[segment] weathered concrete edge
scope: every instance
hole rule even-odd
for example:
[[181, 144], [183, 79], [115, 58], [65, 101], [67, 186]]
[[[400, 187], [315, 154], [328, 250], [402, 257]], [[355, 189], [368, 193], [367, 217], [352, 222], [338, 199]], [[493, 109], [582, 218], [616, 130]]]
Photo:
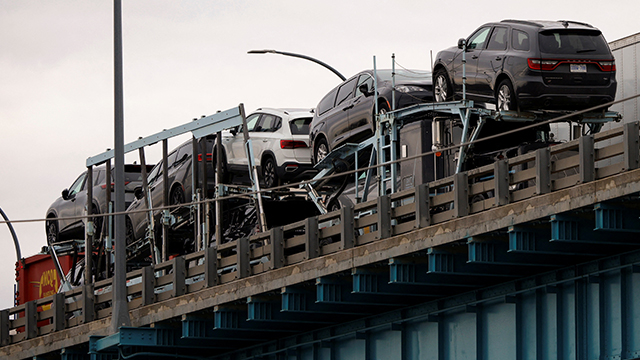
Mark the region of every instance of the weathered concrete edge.
[[[640, 169], [638, 169], [540, 196], [488, 210], [480, 213], [442, 223], [325, 256], [214, 287], [130, 311], [132, 326], [143, 326], [237, 300], [292, 285], [385, 260], [390, 258], [409, 254], [476, 235], [505, 228], [509, 226], [547, 217], [551, 215], [640, 192]], [[88, 342], [89, 336], [96, 335], [102, 336], [109, 335], [110, 317], [86, 324], [0, 348], [0, 355], [15, 359], [20, 359], [35, 356]]]

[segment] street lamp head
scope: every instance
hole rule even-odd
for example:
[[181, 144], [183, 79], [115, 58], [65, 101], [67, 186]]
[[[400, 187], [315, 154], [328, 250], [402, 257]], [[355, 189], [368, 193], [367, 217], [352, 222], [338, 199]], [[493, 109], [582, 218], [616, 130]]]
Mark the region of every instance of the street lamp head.
[[271, 50], [265, 49], [263, 50], [252, 50], [248, 51], [248, 54], [258, 54], [275, 53], [273, 54], [278, 53], [276, 50]]

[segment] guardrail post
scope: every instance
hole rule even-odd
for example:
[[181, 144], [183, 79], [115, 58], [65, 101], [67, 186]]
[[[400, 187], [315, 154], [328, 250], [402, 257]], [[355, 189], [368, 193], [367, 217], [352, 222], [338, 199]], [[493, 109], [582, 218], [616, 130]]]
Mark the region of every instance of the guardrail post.
[[275, 227], [270, 230], [271, 257], [270, 265], [270, 269], [274, 269], [283, 267], [285, 262], [284, 253], [284, 244], [283, 227]]
[[508, 163], [507, 159], [502, 159], [504, 160], [499, 160], [494, 163], [494, 182], [495, 192], [494, 196], [495, 200], [495, 206], [500, 206], [508, 204], [510, 202], [509, 187], [509, 174]]
[[149, 305], [155, 303], [155, 294], [154, 290], [155, 286], [155, 277], [154, 270], [153, 266], [147, 266], [142, 269], [141, 281], [142, 283], [142, 301], [143, 305]]
[[[82, 299], [83, 303], [82, 308], [82, 323], [85, 324], [95, 320], [95, 307], [94, 288], [93, 284], [87, 284], [82, 287]], [[113, 298], [113, 290], [111, 294]]]
[[53, 331], [60, 331], [65, 329], [66, 325], [66, 308], [65, 297], [64, 293], [56, 293], [53, 298], [53, 320], [52, 318], [53, 326]]
[[25, 304], [25, 327], [26, 335], [27, 339], [35, 338], [38, 334], [37, 323], [37, 307], [35, 301], [30, 301]]
[[580, 182], [583, 183], [589, 182], [595, 180], [595, 167], [594, 144], [594, 140], [593, 135], [589, 135], [580, 137], [579, 141], [580, 177]]
[[217, 247], [206, 247], [204, 255], [204, 263], [205, 267], [204, 269], [205, 283], [205, 287], [211, 287], [215, 286], [219, 284], [217, 269], [218, 265], [217, 260]]
[[624, 170], [630, 170], [637, 169], [640, 164], [640, 150], [639, 146], [640, 142], [639, 127], [639, 122], [632, 122], [624, 125], [623, 143], [624, 147]]
[[550, 148], [544, 148], [536, 150], [536, 195], [545, 194], [551, 192], [551, 171]]
[[465, 216], [469, 214], [468, 186], [468, 175], [465, 171], [454, 175], [454, 217], [461, 217]]
[[430, 214], [429, 207], [430, 209], [429, 189], [428, 184], [420, 184], [415, 187], [415, 193], [414, 197], [416, 220], [413, 228], [421, 228], [430, 226]]
[[186, 293], [186, 286], [185, 282], [186, 272], [186, 264], [184, 256], [178, 256], [173, 259], [172, 258], [173, 278], [173, 286], [172, 297], [175, 297], [183, 295]]
[[391, 236], [391, 204], [389, 196], [386, 195], [378, 197], [377, 202], [377, 212], [378, 238], [380, 239], [387, 238]]
[[340, 217], [341, 239], [341, 243], [340, 250], [354, 247], [354, 232], [355, 234], [354, 225], [354, 210], [353, 206], [343, 206], [340, 210]]
[[236, 279], [244, 278], [250, 275], [250, 260], [249, 237], [238, 239], [236, 245], [237, 267]]
[[0, 313], [0, 345], [3, 346], [8, 345], [10, 342], [10, 328], [9, 311], [7, 310], [1, 310]]
[[318, 236], [319, 238], [318, 229], [318, 217], [314, 216], [306, 219], [305, 226], [305, 259], [309, 259], [316, 258], [319, 254], [319, 243]]

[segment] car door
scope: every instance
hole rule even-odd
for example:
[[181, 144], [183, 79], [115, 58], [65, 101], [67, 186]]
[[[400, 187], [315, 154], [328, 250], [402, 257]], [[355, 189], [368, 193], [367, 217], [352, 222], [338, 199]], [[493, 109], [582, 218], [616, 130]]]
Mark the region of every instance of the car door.
[[[374, 100], [375, 98], [373, 94], [374, 88], [374, 80], [371, 74], [365, 73], [359, 76], [355, 89], [355, 95], [351, 103], [352, 107], [349, 111], [349, 138], [356, 139], [365, 137], [371, 133], [373, 129], [373, 116]], [[359, 90], [362, 85], [366, 85], [368, 90], [366, 94]]]
[[[84, 192], [87, 172], [85, 172], [76, 179], [68, 189], [68, 194], [62, 205], [58, 210], [58, 217], [63, 218], [81, 216], [84, 208], [86, 197], [86, 192]], [[82, 219], [61, 219], [59, 222], [59, 228], [62, 233], [78, 227], [82, 224]]]
[[349, 135], [349, 112], [353, 107], [353, 98], [355, 86], [357, 81], [357, 77], [353, 77], [341, 85], [338, 89], [335, 102], [335, 106], [324, 115], [326, 129], [330, 149], [332, 150], [347, 140]]
[[471, 91], [481, 97], [485, 97], [487, 101], [493, 100], [494, 96], [495, 79], [502, 71], [508, 45], [508, 27], [502, 26], [495, 26], [492, 31], [486, 46], [480, 53], [477, 63], [477, 69], [473, 87]]
[[259, 166], [265, 151], [277, 151], [280, 147], [280, 134], [274, 132], [282, 127], [282, 118], [272, 114], [262, 114], [262, 115], [257, 125], [252, 133], [252, 142], [255, 164]]
[[[467, 40], [466, 52], [465, 56], [466, 60], [466, 76], [467, 92], [472, 93], [474, 88], [477, 70], [479, 55], [484, 48], [488, 38], [492, 26], [486, 26], [480, 28], [473, 33]], [[453, 66], [454, 71], [453, 74], [454, 87], [458, 93], [462, 91], [463, 70], [462, 61], [462, 53], [460, 52], [456, 54]]]
[[[241, 171], [248, 172], [247, 165], [248, 164], [244, 144], [244, 138], [242, 126], [239, 126], [235, 134], [231, 133], [231, 136], [223, 138], [223, 143], [225, 147], [225, 151], [227, 152], [227, 163], [232, 170], [237, 171]], [[258, 113], [256, 114], [252, 114], [246, 118], [247, 130], [251, 139], [252, 133], [259, 119], [262, 114]]]

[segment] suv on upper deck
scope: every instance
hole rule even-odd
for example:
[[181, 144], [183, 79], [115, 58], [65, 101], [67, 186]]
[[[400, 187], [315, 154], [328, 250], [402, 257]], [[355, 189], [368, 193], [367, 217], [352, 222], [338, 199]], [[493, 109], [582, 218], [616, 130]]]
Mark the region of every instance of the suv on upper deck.
[[[375, 132], [375, 107], [374, 76], [377, 75], [377, 88], [378, 93], [377, 102], [378, 113], [384, 113], [392, 109], [398, 109], [421, 103], [433, 101], [432, 82], [430, 71], [398, 69], [394, 70], [378, 70], [374, 75], [374, 70], [365, 70], [348, 79], [333, 89], [321, 99], [316, 108], [311, 126], [310, 140], [314, 163], [318, 163], [331, 151], [348, 142], [359, 142], [372, 136]], [[395, 98], [395, 108], [391, 103]]]
[[439, 52], [436, 57], [433, 78], [435, 99], [439, 102], [461, 98], [463, 73], [462, 60], [462, 49], [466, 43], [466, 93], [469, 100], [494, 103], [498, 110], [581, 110], [614, 100], [616, 91], [615, 68], [614, 58], [607, 43], [599, 30], [588, 24], [571, 21], [536, 21], [504, 20], [500, 22], [482, 25], [466, 39], [460, 39], [457, 46]]
[[[248, 134], [252, 142], [252, 149], [255, 163], [258, 169], [262, 182], [266, 188], [277, 186], [282, 182], [313, 176], [314, 172], [311, 165], [311, 153], [309, 147], [309, 128], [313, 115], [313, 109], [283, 109], [261, 108], [246, 117]], [[248, 175], [248, 163], [244, 143], [243, 131], [241, 126], [222, 132], [223, 158], [223, 170], [222, 183], [228, 183], [230, 175]], [[212, 150], [214, 162], [217, 158], [217, 143]]]

